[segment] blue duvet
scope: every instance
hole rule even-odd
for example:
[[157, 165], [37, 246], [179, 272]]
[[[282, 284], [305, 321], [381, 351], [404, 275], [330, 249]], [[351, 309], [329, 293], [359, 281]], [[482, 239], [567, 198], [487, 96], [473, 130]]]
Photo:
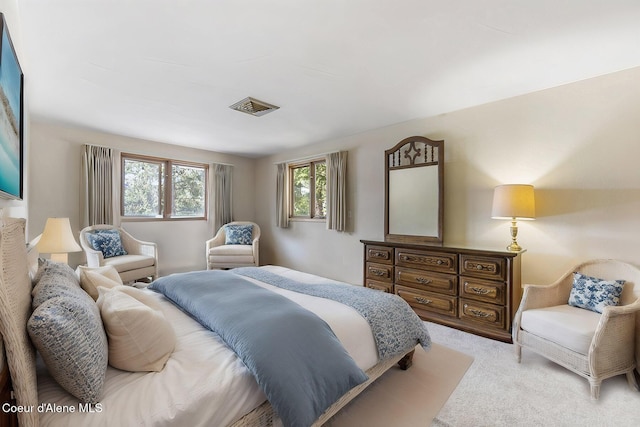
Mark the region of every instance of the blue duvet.
[[308, 427], [332, 404], [353, 387], [367, 380], [366, 374], [356, 365], [327, 324], [316, 315], [284, 297], [262, 288], [228, 271], [198, 271], [167, 276], [154, 281], [149, 288], [162, 293], [203, 325], [219, 335], [244, 363], [254, 376], [277, 414], [286, 427]]

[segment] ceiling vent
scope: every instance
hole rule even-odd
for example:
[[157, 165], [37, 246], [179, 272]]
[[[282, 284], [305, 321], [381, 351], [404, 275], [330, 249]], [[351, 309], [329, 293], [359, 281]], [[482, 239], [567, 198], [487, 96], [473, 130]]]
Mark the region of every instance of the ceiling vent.
[[248, 97], [230, 106], [229, 108], [242, 112], [256, 116], [262, 116], [266, 114], [276, 110], [280, 108], [280, 107], [260, 101], [250, 97]]

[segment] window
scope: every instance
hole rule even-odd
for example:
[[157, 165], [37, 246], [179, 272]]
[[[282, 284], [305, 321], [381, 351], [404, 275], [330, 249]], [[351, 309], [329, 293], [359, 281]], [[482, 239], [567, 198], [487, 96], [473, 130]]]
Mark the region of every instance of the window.
[[121, 215], [125, 218], [174, 220], [172, 219], [207, 219], [207, 182], [208, 166], [204, 164], [192, 163], [168, 159], [122, 154], [121, 204]]
[[317, 159], [309, 162], [293, 164], [289, 166], [290, 180], [289, 178], [290, 186], [289, 192], [291, 196], [289, 217], [295, 218], [326, 219], [326, 163], [324, 159]]

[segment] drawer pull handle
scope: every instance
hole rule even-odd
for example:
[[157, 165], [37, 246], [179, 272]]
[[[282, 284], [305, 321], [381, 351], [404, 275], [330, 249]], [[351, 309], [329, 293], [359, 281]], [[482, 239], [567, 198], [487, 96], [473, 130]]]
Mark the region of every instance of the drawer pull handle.
[[469, 289], [475, 293], [479, 295], [485, 295], [489, 293], [491, 291], [485, 288], [475, 287], [470, 287]]
[[377, 269], [370, 269], [370, 271], [373, 275], [378, 276], [386, 276], [386, 271]]
[[373, 251], [371, 253], [371, 257], [374, 258], [379, 258], [388, 259], [388, 254], [387, 252]]
[[496, 272], [496, 266], [494, 265], [488, 264], [490, 265], [485, 265], [478, 263], [469, 263], [469, 269], [474, 269], [479, 271], [483, 271]]
[[416, 277], [416, 281], [421, 284], [428, 284], [432, 282], [432, 280], [422, 277]]
[[439, 258], [437, 259], [427, 257], [415, 256], [404, 255], [400, 255], [399, 257], [401, 261], [408, 262], [420, 263], [429, 264], [434, 264], [439, 266], [445, 264], [444, 260]]
[[486, 318], [490, 316], [490, 314], [486, 312], [478, 310], [472, 309], [469, 310], [471, 314], [477, 317]]
[[427, 305], [433, 302], [434, 301], [421, 297], [414, 297], [417, 302], [421, 304]]

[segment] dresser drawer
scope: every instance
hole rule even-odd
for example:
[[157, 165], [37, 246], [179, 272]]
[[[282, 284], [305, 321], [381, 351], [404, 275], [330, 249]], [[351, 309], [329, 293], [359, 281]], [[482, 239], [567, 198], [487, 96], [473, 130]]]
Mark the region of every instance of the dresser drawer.
[[468, 299], [460, 298], [459, 306], [460, 319], [468, 322], [490, 326], [502, 329], [506, 328], [505, 317], [505, 307], [475, 301]]
[[457, 295], [457, 276], [453, 275], [442, 274], [434, 273], [429, 271], [406, 268], [407, 267], [396, 267], [395, 276], [395, 283], [408, 286], [428, 291], [442, 292], [452, 295]]
[[388, 265], [372, 263], [366, 263], [366, 279], [372, 279], [376, 281], [388, 282], [392, 282], [393, 278], [393, 265]]
[[460, 273], [461, 275], [486, 278], [497, 280], [506, 280], [507, 274], [506, 270], [507, 266], [507, 262], [506, 258], [500, 257], [485, 257], [472, 255], [460, 254]]
[[404, 286], [396, 285], [395, 288], [395, 293], [405, 300], [412, 308], [441, 314], [449, 316], [456, 317], [457, 313], [456, 297], [424, 291]]
[[392, 264], [394, 259], [393, 254], [393, 248], [389, 247], [366, 245], [366, 261], [384, 264]]
[[504, 305], [506, 302], [506, 286], [504, 282], [491, 281], [469, 277], [461, 276], [460, 279], [460, 288], [459, 293], [460, 297], [468, 298], [491, 303]]
[[433, 271], [457, 274], [457, 255], [441, 252], [434, 252], [408, 249], [396, 248], [396, 265], [413, 268], [426, 269]]
[[366, 279], [365, 282], [365, 286], [372, 289], [378, 290], [389, 293], [393, 293], [393, 285], [392, 283], [388, 283], [376, 281], [374, 280]]

